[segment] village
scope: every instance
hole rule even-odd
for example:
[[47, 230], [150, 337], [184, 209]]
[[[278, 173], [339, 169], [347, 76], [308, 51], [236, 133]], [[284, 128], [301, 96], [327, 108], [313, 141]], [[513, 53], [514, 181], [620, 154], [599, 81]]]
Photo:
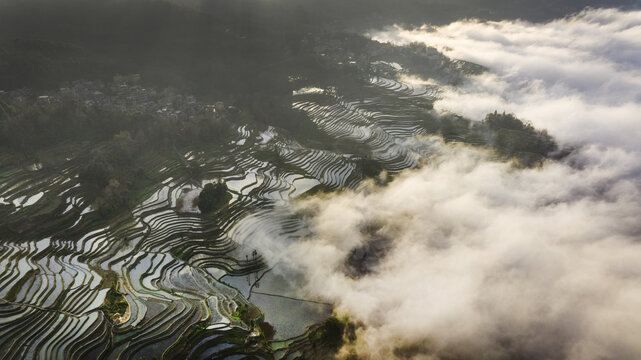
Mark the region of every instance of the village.
[[181, 94], [171, 87], [166, 88], [160, 91], [143, 85], [139, 73], [130, 75], [116, 75], [111, 82], [106, 83], [102, 81], [78, 80], [63, 84], [59, 89], [36, 94], [32, 89], [19, 89], [7, 92], [0, 89], [0, 98], [6, 97], [18, 103], [27, 103], [36, 102], [40, 104], [47, 104], [60, 103], [65, 99], [71, 98], [76, 99], [88, 106], [96, 106], [121, 111], [137, 111], [155, 114], [162, 118], [177, 121], [192, 121], [199, 115], [222, 114], [226, 108], [225, 104], [221, 101], [210, 104], [199, 103], [194, 96]]

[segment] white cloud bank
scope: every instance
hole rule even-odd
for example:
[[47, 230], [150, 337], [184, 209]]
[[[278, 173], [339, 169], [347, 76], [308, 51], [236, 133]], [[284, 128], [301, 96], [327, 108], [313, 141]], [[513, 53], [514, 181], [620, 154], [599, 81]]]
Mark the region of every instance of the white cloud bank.
[[[621, 12], [614, 10], [591, 10], [573, 17], [544, 24], [517, 22], [484, 23], [472, 21], [458, 22], [434, 31], [390, 29], [376, 37], [400, 42], [421, 41], [447, 49], [450, 56], [472, 61], [489, 67], [492, 73], [474, 78], [461, 89], [448, 89], [438, 107], [479, 119], [495, 109], [513, 112], [564, 141], [585, 145], [562, 162], [547, 162], [542, 168], [521, 170], [490, 160], [485, 152], [465, 147], [435, 146], [440, 153], [421, 169], [406, 171], [386, 187], [365, 186], [362, 190], [303, 200], [294, 205], [308, 213], [314, 236], [290, 245], [281, 254], [308, 276], [304, 292], [334, 301], [340, 311], [363, 323], [355, 348], [364, 359], [641, 359], [641, 162], [641, 40], [641, 12]], [[345, 275], [345, 260], [370, 240], [391, 239], [382, 243], [382, 258], [370, 268], [371, 272], [357, 279]], [[363, 225], [375, 223], [380, 226], [376, 235], [362, 233]]]
[[[314, 237], [291, 246], [287, 256], [308, 274], [307, 292], [335, 301], [338, 310], [367, 325], [359, 337], [357, 348], [360, 355], [370, 359], [404, 358], [398, 349], [406, 348], [413, 359], [440, 359], [452, 354], [467, 359], [638, 359], [641, 355], [641, 249], [641, 194], [635, 181], [625, 169], [638, 167], [637, 158], [618, 150], [586, 149], [579, 157], [588, 164], [582, 171], [560, 163], [550, 163], [541, 169], [515, 170], [507, 164], [488, 161], [482, 152], [460, 148], [444, 149], [437, 164], [404, 173], [386, 188], [370, 187], [361, 191], [308, 200], [298, 205], [312, 213]], [[391, 248], [369, 275], [354, 279], [345, 275], [344, 264], [350, 253], [371, 238], [359, 230], [367, 223], [380, 223], [379, 235], [392, 239]]]
[[490, 72], [475, 78], [463, 88], [448, 89], [436, 107], [478, 119], [495, 110], [513, 112], [521, 118], [532, 121], [538, 127], [545, 128], [563, 142], [590, 142], [641, 150], [641, 37], [641, 11], [627, 12], [608, 9], [586, 11], [572, 17], [543, 24], [510, 21], [494, 22], [465, 21], [438, 28], [433, 31], [391, 28], [373, 35], [374, 39], [401, 44], [411, 42], [423, 42], [439, 49], [453, 58], [470, 61], [488, 67]]

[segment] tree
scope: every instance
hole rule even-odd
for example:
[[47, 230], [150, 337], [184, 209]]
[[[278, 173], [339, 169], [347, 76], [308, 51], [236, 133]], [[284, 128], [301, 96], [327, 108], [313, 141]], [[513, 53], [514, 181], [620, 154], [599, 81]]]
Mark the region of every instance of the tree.
[[79, 176], [80, 182], [92, 192], [99, 192], [107, 185], [112, 175], [112, 171], [111, 167], [100, 154], [94, 155], [93, 155], [87, 166], [80, 171]]
[[384, 169], [381, 163], [369, 157], [365, 158], [362, 158], [356, 161], [357, 166], [361, 173], [364, 178], [373, 178], [378, 176]]
[[228, 188], [224, 182], [218, 182], [216, 183], [209, 183], [205, 185], [203, 189], [199, 195], [198, 202], [198, 207], [202, 213], [207, 213], [217, 209], [223, 206], [228, 203], [232, 196], [228, 192]]
[[493, 132], [495, 141], [494, 146], [502, 153], [511, 156], [526, 153], [539, 155], [544, 157], [551, 152], [558, 148], [553, 138], [545, 131], [538, 131], [528, 122], [521, 121], [512, 114], [500, 114], [496, 111], [487, 115], [483, 123]]

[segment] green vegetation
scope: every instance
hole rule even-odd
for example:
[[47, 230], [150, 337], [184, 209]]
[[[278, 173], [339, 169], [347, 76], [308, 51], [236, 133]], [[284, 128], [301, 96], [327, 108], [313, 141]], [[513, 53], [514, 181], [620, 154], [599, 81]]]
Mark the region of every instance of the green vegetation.
[[324, 321], [320, 326], [315, 329], [309, 334], [309, 338], [314, 347], [319, 346], [331, 351], [338, 351], [344, 342], [343, 337], [346, 327], [347, 321], [342, 321], [333, 316]]
[[223, 182], [217, 182], [215, 183], [209, 183], [205, 185], [198, 198], [198, 207], [202, 213], [208, 213], [212, 211], [216, 210], [225, 205], [231, 200], [231, 195], [228, 191], [227, 185]]
[[259, 309], [255, 306], [251, 304], [239, 304], [235, 312], [231, 317], [236, 320], [242, 322], [251, 327], [255, 326], [254, 325], [262, 323], [263, 315]]
[[140, 169], [135, 170], [133, 141], [127, 131], [114, 136], [114, 140], [102, 148], [92, 151], [87, 164], [79, 174], [79, 179], [86, 193], [93, 201], [93, 207], [103, 215], [111, 214], [130, 205], [131, 195], [130, 188], [138, 185], [136, 179], [144, 178], [144, 172]]
[[461, 142], [475, 145], [492, 147], [502, 157], [516, 159], [520, 166], [531, 167], [539, 164], [552, 153], [558, 149], [557, 145], [552, 137], [544, 130], [537, 130], [532, 125], [517, 118], [512, 114], [494, 112], [490, 114], [481, 122], [477, 122], [455, 115], [447, 115], [440, 117], [427, 116], [423, 126], [429, 133], [442, 135], [445, 142]]
[[338, 351], [346, 345], [347, 359], [357, 359], [357, 357], [349, 348], [356, 340], [356, 332], [357, 324], [350, 322], [348, 318], [339, 319], [333, 315], [321, 323], [308, 328], [306, 333], [306, 337], [289, 345], [284, 357], [296, 355], [301, 359], [335, 359]]
[[247, 324], [251, 324], [251, 320], [253, 320], [249, 318], [249, 313], [248, 306], [245, 304], [239, 304], [235, 312], [232, 316], [235, 320], [241, 321]]
[[357, 168], [360, 172], [364, 178], [373, 178], [379, 175], [384, 169], [381, 163], [369, 157], [365, 158], [361, 158], [356, 161]]
[[501, 153], [511, 156], [513, 155], [527, 153], [545, 156], [556, 149], [557, 147], [553, 139], [548, 135], [546, 130], [537, 131], [530, 123], [524, 122], [518, 119], [512, 114], [499, 114], [496, 112], [486, 116], [484, 123], [493, 132], [494, 140], [494, 144]]
[[121, 316], [125, 314], [129, 306], [123, 294], [114, 289], [110, 289], [107, 294], [103, 303], [101, 309], [109, 319], [113, 319], [117, 317]]
[[104, 302], [100, 308], [108, 318], [114, 320], [118, 317], [123, 316], [126, 312], [129, 306], [124, 295], [118, 291], [119, 286], [119, 277], [117, 273], [111, 270], [101, 271], [102, 281], [101, 279], [100, 287], [109, 289], [106, 295]]

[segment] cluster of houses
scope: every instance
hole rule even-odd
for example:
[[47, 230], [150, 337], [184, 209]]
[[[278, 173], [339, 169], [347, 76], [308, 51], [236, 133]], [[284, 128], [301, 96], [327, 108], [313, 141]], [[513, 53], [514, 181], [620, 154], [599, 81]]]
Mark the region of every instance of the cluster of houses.
[[180, 94], [170, 87], [160, 91], [142, 85], [140, 75], [116, 75], [110, 83], [105, 83], [101, 81], [77, 80], [65, 84], [59, 89], [34, 96], [33, 91], [29, 89], [21, 89], [10, 91], [0, 91], [0, 96], [7, 96], [18, 102], [35, 101], [40, 104], [57, 103], [68, 97], [75, 98], [89, 106], [95, 105], [123, 111], [132, 110], [155, 113], [164, 118], [180, 121], [194, 120], [200, 114], [219, 114], [226, 110], [224, 102], [217, 102], [213, 104], [206, 104], [199, 102], [192, 96]]

